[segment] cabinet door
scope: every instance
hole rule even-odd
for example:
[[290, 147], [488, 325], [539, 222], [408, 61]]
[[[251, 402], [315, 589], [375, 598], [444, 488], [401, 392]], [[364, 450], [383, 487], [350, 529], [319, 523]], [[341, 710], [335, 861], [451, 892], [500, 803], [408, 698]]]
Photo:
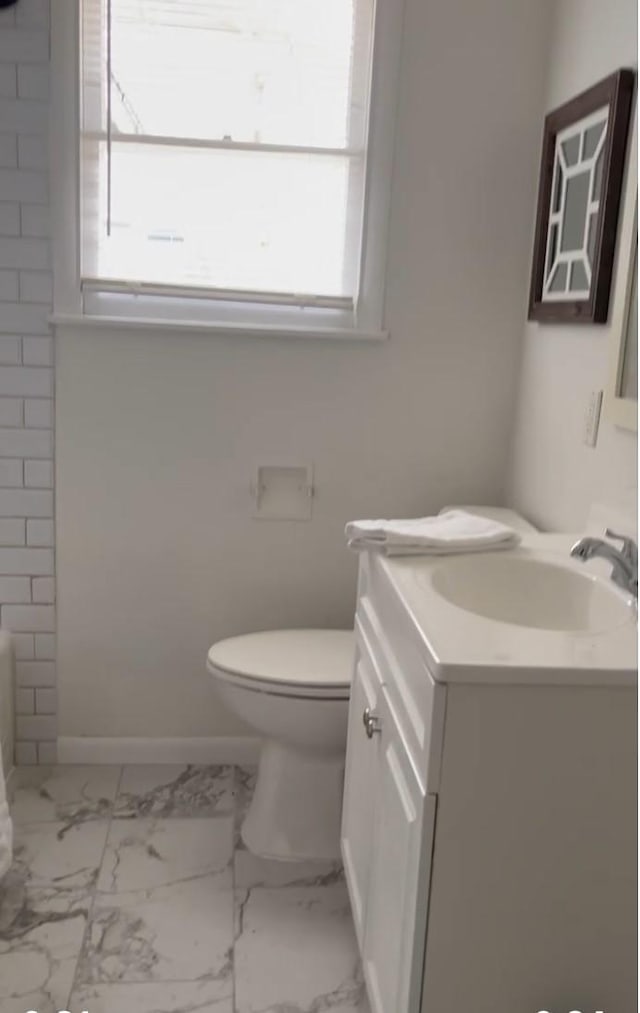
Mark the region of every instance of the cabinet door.
[[363, 951], [364, 972], [373, 1013], [418, 1013], [422, 983], [427, 912], [436, 803], [436, 796], [424, 794], [401, 739], [390, 708], [385, 687], [378, 703], [381, 725], [377, 779], [377, 800]]
[[352, 682], [349, 714], [341, 840], [341, 848], [357, 938], [362, 951], [368, 889], [376, 789], [377, 756], [380, 744], [380, 734], [375, 734], [368, 739], [363, 719], [365, 708], [375, 711], [380, 693], [380, 688], [375, 671], [362, 644], [358, 642], [354, 677]]

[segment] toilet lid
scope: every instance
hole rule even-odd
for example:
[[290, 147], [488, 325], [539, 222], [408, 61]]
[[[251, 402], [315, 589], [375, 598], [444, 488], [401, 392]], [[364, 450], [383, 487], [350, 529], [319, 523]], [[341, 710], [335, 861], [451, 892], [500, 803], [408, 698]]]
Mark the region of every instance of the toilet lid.
[[317, 688], [349, 687], [351, 683], [355, 641], [353, 631], [316, 629], [266, 631], [243, 635], [219, 641], [211, 647], [208, 653], [209, 665], [235, 675], [273, 684]]

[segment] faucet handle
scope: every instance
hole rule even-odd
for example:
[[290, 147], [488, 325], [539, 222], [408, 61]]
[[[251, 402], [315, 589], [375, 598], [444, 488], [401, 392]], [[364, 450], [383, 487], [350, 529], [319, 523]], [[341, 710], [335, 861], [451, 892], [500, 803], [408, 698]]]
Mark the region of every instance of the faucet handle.
[[611, 539], [621, 541], [622, 543], [622, 555], [636, 566], [638, 561], [638, 548], [636, 542], [630, 537], [616, 533], [609, 528], [605, 528], [605, 536]]

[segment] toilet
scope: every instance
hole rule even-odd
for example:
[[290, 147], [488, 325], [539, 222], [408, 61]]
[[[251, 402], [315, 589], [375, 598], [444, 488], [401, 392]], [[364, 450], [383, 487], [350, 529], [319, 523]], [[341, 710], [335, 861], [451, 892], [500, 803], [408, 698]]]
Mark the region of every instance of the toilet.
[[291, 861], [338, 859], [348, 710], [355, 644], [353, 631], [317, 629], [261, 631], [216, 642], [208, 651], [207, 668], [214, 678], [217, 691], [227, 708], [241, 718], [263, 738], [255, 791], [240, 832], [248, 849], [261, 857]]

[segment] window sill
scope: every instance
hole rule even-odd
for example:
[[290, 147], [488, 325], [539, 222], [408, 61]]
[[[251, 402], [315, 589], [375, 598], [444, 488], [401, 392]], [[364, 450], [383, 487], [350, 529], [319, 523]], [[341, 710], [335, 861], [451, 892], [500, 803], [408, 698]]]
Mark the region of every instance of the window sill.
[[371, 330], [355, 328], [342, 328], [254, 323], [208, 322], [197, 320], [178, 320], [155, 318], [143, 318], [62, 313], [54, 313], [50, 318], [50, 322], [57, 327], [128, 331], [153, 331], [207, 334], [231, 334], [250, 337], [277, 337], [297, 339], [311, 339], [366, 342], [384, 342], [390, 337], [387, 330]]

